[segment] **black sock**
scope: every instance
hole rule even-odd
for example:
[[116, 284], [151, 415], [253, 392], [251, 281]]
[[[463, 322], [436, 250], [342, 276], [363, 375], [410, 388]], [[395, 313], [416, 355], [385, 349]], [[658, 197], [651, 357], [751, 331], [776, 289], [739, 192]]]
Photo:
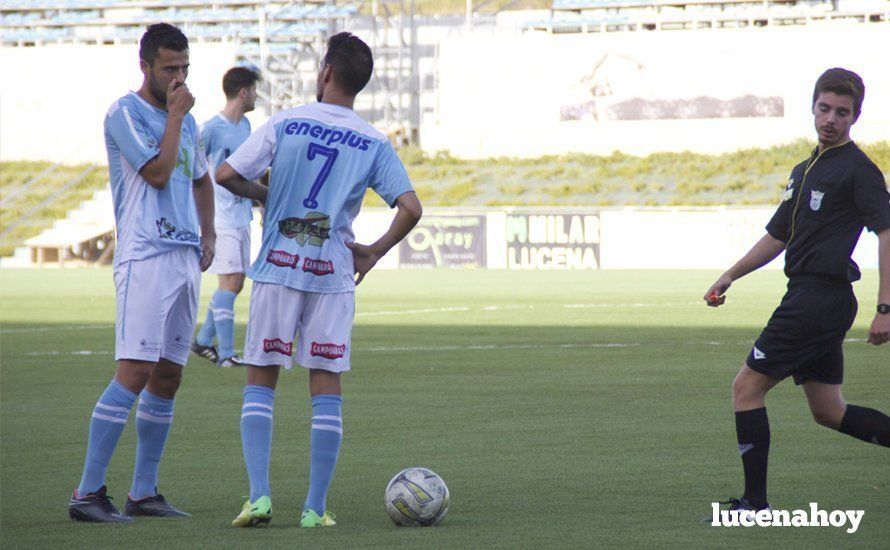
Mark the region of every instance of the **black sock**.
[[743, 465], [745, 481], [745, 489], [744, 498], [748, 500], [752, 506], [758, 509], [766, 505], [767, 471], [770, 440], [770, 429], [765, 406], [757, 409], [735, 413], [738, 442]]
[[890, 416], [874, 409], [848, 404], [839, 428], [840, 432], [864, 441], [886, 447], [890, 447]]

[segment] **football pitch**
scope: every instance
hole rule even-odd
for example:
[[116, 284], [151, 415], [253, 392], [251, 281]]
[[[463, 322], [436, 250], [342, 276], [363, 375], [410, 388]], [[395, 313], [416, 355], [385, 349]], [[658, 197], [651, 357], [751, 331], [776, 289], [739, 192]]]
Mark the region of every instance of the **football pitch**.
[[[730, 399], [730, 383], [785, 288], [782, 273], [765, 271], [738, 282], [729, 292], [727, 305], [716, 310], [703, 305], [701, 298], [717, 272], [641, 272], [374, 271], [359, 288], [352, 346], [353, 371], [344, 376], [344, 440], [328, 503], [339, 524], [331, 529], [300, 530], [298, 522], [308, 478], [309, 404], [306, 373], [300, 367], [282, 375], [277, 393], [272, 461], [273, 521], [257, 530], [229, 527], [249, 491], [238, 436], [244, 370], [219, 368], [192, 356], [176, 401], [176, 414], [161, 471], [159, 491], [195, 517], [187, 520], [140, 519], [131, 526], [81, 525], [68, 520], [66, 504], [82, 470], [90, 411], [113, 372], [114, 304], [111, 269], [0, 271], [0, 403], [0, 541], [4, 548], [97, 547], [120, 548], [275, 548], [312, 546], [334, 548], [637, 548], [828, 547], [886, 548], [890, 537], [890, 453], [821, 427], [812, 422], [802, 392], [789, 380], [772, 390], [767, 402], [771, 422], [770, 501], [774, 508], [796, 510], [817, 502], [822, 510], [865, 510], [858, 532], [848, 535], [843, 528], [722, 528], [699, 523], [715, 501], [742, 494], [742, 477]], [[845, 397], [850, 403], [890, 410], [890, 347], [875, 348], [864, 343], [875, 303], [877, 274], [869, 271], [856, 288], [861, 310], [846, 347]], [[438, 528], [396, 528], [384, 512], [383, 493], [389, 478], [404, 467], [428, 466], [445, 478], [451, 492], [451, 511]], [[132, 414], [108, 472], [109, 493], [122, 509], [131, 479], [136, 444]], [[236, 303], [236, 349], [242, 346], [250, 285]], [[216, 281], [205, 275], [200, 312], [201, 319]]]

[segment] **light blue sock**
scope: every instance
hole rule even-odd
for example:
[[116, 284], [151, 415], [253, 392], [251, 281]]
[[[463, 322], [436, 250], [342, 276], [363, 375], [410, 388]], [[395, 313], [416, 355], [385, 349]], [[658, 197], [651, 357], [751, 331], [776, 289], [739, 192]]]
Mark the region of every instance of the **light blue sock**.
[[77, 494], [83, 496], [97, 491], [101, 486], [105, 485], [105, 478], [106, 470], [127, 420], [131, 408], [137, 396], [115, 380], [112, 380], [103, 392], [93, 410], [90, 424], [88, 445], [83, 475], [77, 490]]
[[312, 398], [312, 420], [310, 438], [310, 481], [308, 493], [304, 506], [304, 510], [310, 509], [322, 516], [326, 509], [326, 496], [336, 465], [342, 438], [342, 416], [341, 412], [342, 398], [338, 395], [317, 395]]
[[143, 390], [140, 395], [136, 416], [137, 440], [136, 460], [132, 485], [130, 491], [130, 498], [137, 500], [156, 495], [159, 465], [173, 418], [174, 400], [161, 398]]
[[216, 331], [214, 323], [212, 299], [211, 302], [208, 306], [207, 314], [203, 323], [196, 337], [196, 342], [203, 346], [212, 346], [214, 336], [216, 335]]
[[234, 303], [237, 295], [229, 291], [218, 289], [214, 294], [212, 302], [214, 322], [218, 344], [218, 351], [220, 360], [225, 359], [234, 355]]
[[273, 422], [274, 400], [274, 389], [265, 386], [247, 385], [243, 391], [243, 402], [241, 420], [241, 432], [243, 455], [250, 482], [250, 501], [254, 502], [262, 496], [270, 496], [269, 469]]

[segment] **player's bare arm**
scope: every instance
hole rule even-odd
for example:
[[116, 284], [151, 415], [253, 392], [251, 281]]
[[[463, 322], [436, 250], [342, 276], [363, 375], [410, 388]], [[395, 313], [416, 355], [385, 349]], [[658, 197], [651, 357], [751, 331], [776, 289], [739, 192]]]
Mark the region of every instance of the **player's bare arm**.
[[150, 185], [158, 189], [163, 189], [169, 180], [177, 161], [183, 119], [195, 103], [195, 99], [184, 82], [172, 81], [167, 89], [167, 105], [168, 115], [165, 131], [159, 147], [159, 154], [140, 169], [139, 173]]
[[408, 192], [399, 196], [396, 202], [397, 213], [390, 227], [384, 235], [371, 245], [364, 245], [357, 243], [347, 243], [347, 247], [351, 249], [353, 253], [355, 270], [357, 277], [356, 284], [360, 284], [364, 277], [389, 250], [404, 238], [418, 222], [422, 215], [422, 206], [415, 192]]
[[202, 272], [207, 270], [212, 263], [215, 253], [215, 246], [216, 236], [214, 222], [214, 206], [213, 185], [209, 173], [193, 181], [193, 194], [198, 215], [201, 233], [200, 241], [201, 251], [200, 268]]
[[728, 270], [709, 288], [704, 297], [707, 304], [712, 307], [718, 307], [725, 302], [725, 293], [734, 281], [766, 265], [778, 256], [785, 248], [786, 244], [767, 233], [734, 265]]
[[262, 184], [244, 178], [225, 161], [220, 166], [215, 175], [217, 184], [220, 185], [236, 195], [265, 203], [267, 198], [268, 188]]
[[[890, 229], [885, 229], [877, 233], [879, 244], [879, 280], [878, 304], [890, 304]], [[890, 342], [890, 313], [876, 313], [869, 331], [868, 342], [874, 345], [880, 345]]]

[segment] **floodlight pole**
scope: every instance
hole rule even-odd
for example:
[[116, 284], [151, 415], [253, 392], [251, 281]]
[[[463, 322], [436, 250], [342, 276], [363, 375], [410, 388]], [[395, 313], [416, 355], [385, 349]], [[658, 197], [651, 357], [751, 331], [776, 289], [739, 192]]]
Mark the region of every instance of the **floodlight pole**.
[[473, 0], [466, 0], [466, 30], [470, 30], [472, 26]]

